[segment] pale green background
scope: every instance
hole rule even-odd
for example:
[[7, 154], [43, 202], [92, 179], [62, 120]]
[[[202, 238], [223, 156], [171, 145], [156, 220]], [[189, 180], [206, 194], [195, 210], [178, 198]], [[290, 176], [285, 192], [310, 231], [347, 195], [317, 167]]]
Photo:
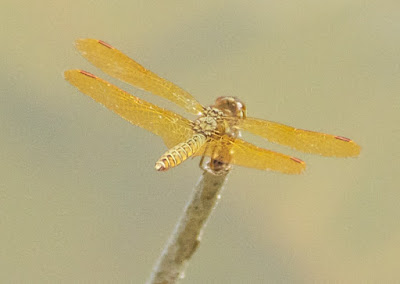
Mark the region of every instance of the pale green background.
[[220, 95], [234, 95], [246, 102], [249, 115], [281, 122], [298, 127], [350, 137], [362, 146], [361, 156], [355, 159], [335, 159], [303, 154], [251, 137], [245, 137], [254, 143], [301, 158], [309, 164], [306, 172], [298, 177], [236, 167], [231, 175], [219, 205], [209, 222], [200, 247], [189, 266], [183, 283], [225, 283], [400, 282], [400, 175], [399, 170], [400, 150], [400, 1], [316, 1], [9, 1], [2, 1], [0, 13], [1, 58], [0, 107], [0, 281], [44, 283], [98, 282], [143, 283], [149, 277], [152, 267], [182, 210], [200, 174], [197, 158], [166, 173], [158, 173], [153, 168], [155, 162], [166, 149], [159, 138], [122, 120], [70, 86], [63, 78], [63, 70], [80, 67], [108, 79], [131, 92], [158, 104], [176, 110], [173, 105], [110, 78], [86, 62], [73, 47], [74, 39], [89, 37], [102, 39], [117, 47], [148, 68], [191, 92], [199, 101], [207, 105]]

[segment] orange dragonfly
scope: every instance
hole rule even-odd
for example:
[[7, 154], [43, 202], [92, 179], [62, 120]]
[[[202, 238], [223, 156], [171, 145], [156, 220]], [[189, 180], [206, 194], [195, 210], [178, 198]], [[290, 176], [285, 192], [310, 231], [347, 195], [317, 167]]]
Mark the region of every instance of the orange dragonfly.
[[110, 75], [134, 86], [160, 96], [173, 102], [191, 114], [197, 115], [197, 119], [191, 121], [175, 113], [140, 99], [128, 93], [92, 74], [82, 70], [65, 70], [65, 79], [84, 93], [133, 124], [148, 130], [161, 137], [169, 149], [156, 163], [155, 168], [159, 171], [164, 171], [176, 166], [192, 156], [202, 156], [202, 163], [205, 156], [210, 158], [209, 169], [216, 171], [229, 169], [230, 164], [259, 169], [276, 171], [288, 174], [300, 174], [305, 168], [305, 163], [300, 159], [258, 147], [239, 138], [241, 129], [260, 136], [269, 141], [290, 147], [302, 152], [337, 157], [354, 157], [359, 155], [361, 147], [353, 141], [345, 137], [304, 130], [265, 120], [247, 117], [245, 104], [235, 97], [221, 97], [217, 99], [214, 105], [207, 107], [203, 106], [185, 90], [151, 72], [112, 46], [100, 40], [92, 39], [81, 39], [76, 41], [76, 47], [86, 59], [94, 65]]

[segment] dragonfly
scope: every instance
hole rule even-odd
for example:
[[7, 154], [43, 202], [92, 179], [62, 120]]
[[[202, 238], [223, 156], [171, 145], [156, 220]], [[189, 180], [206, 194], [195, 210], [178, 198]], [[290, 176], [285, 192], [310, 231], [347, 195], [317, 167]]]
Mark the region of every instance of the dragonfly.
[[91, 63], [109, 75], [136, 87], [168, 100], [182, 108], [188, 113], [196, 116], [195, 120], [190, 120], [176, 113], [148, 102], [124, 91], [112, 84], [86, 71], [77, 69], [65, 71], [64, 75], [66, 80], [82, 92], [131, 123], [147, 130], [161, 137], [168, 149], [155, 164], [155, 169], [159, 171], [165, 171], [178, 165], [192, 157], [201, 156], [201, 165], [206, 157], [209, 161], [208, 166], [212, 171], [216, 172], [230, 169], [230, 165], [236, 165], [263, 170], [267, 170], [290, 174], [299, 174], [304, 171], [306, 164], [301, 159], [259, 147], [241, 139], [241, 131], [245, 131], [262, 137], [271, 142], [287, 146], [301, 152], [333, 157], [355, 157], [359, 155], [361, 147], [349, 138], [300, 129], [275, 122], [256, 118], [248, 117], [245, 104], [239, 99], [235, 97], [218, 97], [213, 105], [206, 107], [199, 103], [193, 96], [183, 89], [147, 69], [120, 51], [104, 41], [93, 39], [78, 39], [75, 44], [80, 53]]

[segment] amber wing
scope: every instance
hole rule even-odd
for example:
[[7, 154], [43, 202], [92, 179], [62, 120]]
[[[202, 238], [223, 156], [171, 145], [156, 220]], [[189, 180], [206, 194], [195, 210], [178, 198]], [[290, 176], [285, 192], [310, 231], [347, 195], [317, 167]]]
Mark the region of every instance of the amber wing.
[[170, 148], [181, 142], [186, 140], [193, 136], [194, 132], [192, 129], [191, 122], [185, 118], [177, 114], [154, 105], [138, 98], [99, 78], [87, 72], [80, 70], [68, 70], [64, 72], [65, 79], [84, 93], [133, 124], [148, 130], [157, 135], [161, 136], [168, 148]]
[[299, 174], [306, 168], [306, 164], [302, 160], [286, 155], [258, 147], [241, 139], [236, 138], [232, 138], [226, 135], [212, 139], [195, 155], [205, 155], [209, 157], [213, 157], [217, 156], [220, 161], [226, 163], [263, 170], [269, 170], [276, 171], [288, 174]]
[[360, 151], [360, 146], [353, 141], [345, 137], [304, 130], [281, 124], [274, 122], [253, 118], [248, 118], [239, 122], [241, 129], [260, 136], [271, 142], [287, 146], [306, 153], [320, 154], [324, 156], [345, 157], [354, 157], [359, 155]]
[[76, 46], [83, 56], [94, 65], [110, 75], [128, 83], [138, 88], [143, 89], [157, 95], [167, 99], [182, 107], [187, 111], [193, 114], [200, 114], [203, 110], [203, 106], [187, 92], [181, 88], [151, 72], [112, 46], [102, 41], [94, 39], [81, 39], [76, 41]]

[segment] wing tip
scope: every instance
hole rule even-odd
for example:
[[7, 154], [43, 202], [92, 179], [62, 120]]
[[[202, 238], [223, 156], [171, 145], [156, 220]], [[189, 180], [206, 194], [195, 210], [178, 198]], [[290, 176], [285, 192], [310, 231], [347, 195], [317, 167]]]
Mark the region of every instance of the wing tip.
[[86, 38], [81, 38], [83, 39], [79, 39], [75, 40], [75, 48], [82, 53], [86, 52], [87, 49], [91, 46], [98, 43], [100, 41], [96, 39]]
[[79, 50], [79, 47], [86, 43], [88, 43], [88, 42], [93, 40], [94, 39], [83, 38], [81, 39], [76, 39], [74, 43], [75, 43], [75, 47]]
[[356, 157], [360, 155], [361, 149], [360, 145], [359, 145], [351, 139], [346, 137], [340, 136], [334, 136], [335, 139], [348, 143], [349, 149], [347, 153], [342, 156], [345, 157]]
[[69, 70], [65, 70], [63, 74], [64, 75], [64, 79], [68, 80], [69, 82], [72, 76], [73, 78], [73, 74], [77, 72], [79, 70], [75, 69], [71, 69]]
[[349, 157], [356, 157], [360, 155], [361, 151], [361, 146], [360, 146], [354, 142], [353, 141], [354, 145], [354, 150], [351, 156]]
[[106, 42], [102, 40], [89, 38], [81, 38], [83, 39], [79, 39], [75, 40], [75, 47], [79, 50], [86, 49], [88, 45], [89, 46], [92, 45], [97, 45], [99, 44], [106, 47], [111, 49], [115, 49], [113, 46]]
[[302, 174], [306, 167], [306, 163], [302, 160], [298, 158], [294, 157], [290, 157], [291, 160], [296, 163], [296, 166], [288, 172], [286, 173], [293, 174]]

